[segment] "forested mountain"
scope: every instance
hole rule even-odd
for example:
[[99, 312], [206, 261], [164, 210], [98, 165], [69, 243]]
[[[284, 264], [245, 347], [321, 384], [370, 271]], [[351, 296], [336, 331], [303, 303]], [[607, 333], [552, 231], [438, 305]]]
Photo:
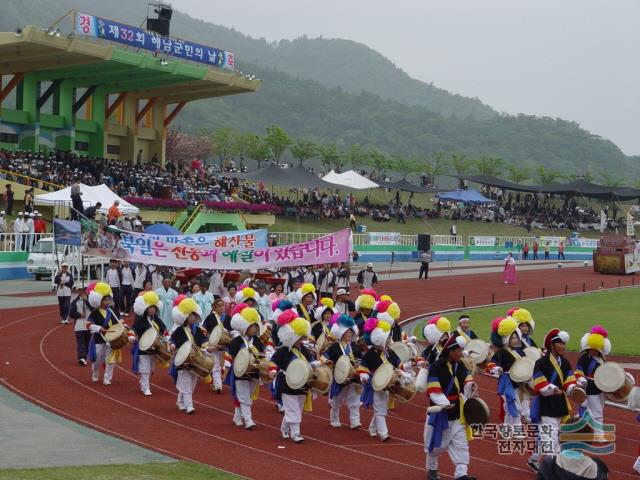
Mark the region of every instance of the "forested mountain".
[[[174, 11], [171, 34], [235, 52], [239, 69], [256, 75], [264, 81], [259, 92], [193, 103], [185, 108], [176, 122], [187, 130], [211, 129], [226, 126], [236, 129], [261, 133], [271, 124], [281, 125], [293, 138], [306, 137], [321, 142], [335, 142], [344, 146], [357, 142], [365, 147], [376, 147], [387, 153], [421, 157], [437, 151], [456, 152], [473, 156], [496, 156], [517, 164], [538, 163], [566, 172], [584, 169], [640, 172], [640, 158], [625, 156], [615, 144], [581, 129], [578, 124], [558, 119], [501, 115], [477, 100], [459, 96], [411, 78], [385, 57], [363, 45], [346, 40], [306, 39], [269, 43], [262, 39], [255, 39], [231, 29], [192, 18]], [[22, 0], [6, 5], [0, 18], [0, 30], [5, 31], [27, 24], [47, 26], [71, 7], [138, 26], [146, 16], [146, 2], [139, 0]]]

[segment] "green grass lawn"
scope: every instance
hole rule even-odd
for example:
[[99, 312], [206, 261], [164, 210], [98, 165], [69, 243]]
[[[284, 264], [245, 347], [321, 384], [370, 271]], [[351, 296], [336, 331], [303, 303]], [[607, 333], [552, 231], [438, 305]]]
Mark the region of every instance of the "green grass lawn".
[[[409, 234], [428, 233], [440, 235], [448, 235], [452, 224], [452, 220], [434, 219], [425, 220], [419, 219], [408, 219], [406, 224], [399, 223], [394, 219], [388, 222], [375, 222], [369, 217], [357, 217], [357, 222], [367, 225], [369, 232], [399, 232], [403, 234]], [[570, 230], [544, 230], [534, 229], [530, 232], [523, 228], [500, 223], [494, 223], [463, 221], [456, 221], [457, 235], [465, 237], [472, 235], [483, 236], [534, 236], [538, 235], [555, 236], [569, 236]], [[332, 232], [349, 226], [348, 219], [337, 220], [331, 219], [314, 220], [305, 218], [298, 219], [294, 217], [277, 216], [275, 224], [270, 227], [270, 231], [304, 233], [311, 232], [316, 233]], [[599, 238], [599, 233], [591, 231], [581, 233], [585, 237]]]
[[[569, 350], [578, 351], [581, 338], [591, 326], [599, 324], [607, 328], [612, 345], [612, 353], [623, 355], [640, 355], [640, 347], [637, 343], [638, 315], [640, 311], [640, 292], [636, 287], [608, 292], [599, 292], [571, 297], [566, 297], [518, 303], [530, 311], [536, 323], [534, 338], [538, 345], [542, 344], [544, 336], [551, 328], [562, 328], [570, 333]], [[490, 333], [491, 323], [496, 316], [504, 316], [510, 305], [464, 310], [472, 318], [472, 328], [478, 336], [488, 341]], [[463, 310], [444, 314], [457, 328], [457, 320]], [[414, 334], [420, 338], [424, 323], [415, 326]]]
[[159, 463], [128, 465], [112, 465], [26, 469], [0, 469], [0, 480], [84, 480], [88, 479], [97, 480], [236, 480], [240, 477], [222, 472], [202, 465], [188, 462], [178, 462], [174, 463]]

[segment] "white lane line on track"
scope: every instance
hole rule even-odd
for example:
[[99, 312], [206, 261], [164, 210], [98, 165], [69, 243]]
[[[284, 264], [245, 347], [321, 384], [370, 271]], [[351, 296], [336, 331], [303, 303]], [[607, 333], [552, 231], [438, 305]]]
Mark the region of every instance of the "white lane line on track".
[[[95, 430], [106, 434], [140, 446], [150, 450], [153, 450], [174, 458], [202, 465], [208, 468], [214, 468], [212, 466], [197, 460], [148, 444], [143, 441], [129, 437], [123, 434], [113, 431], [101, 426], [79, 418], [67, 412], [61, 410], [32, 396], [6, 381], [6, 379], [0, 379], [0, 383], [4, 384], [7, 389], [48, 411], [56, 414], [62, 417], [73, 421], [78, 424], [87, 426]], [[238, 476], [245, 479], [250, 480], [250, 478], [218, 468], [222, 472]]]
[[40, 353], [44, 361], [54, 370], [62, 376], [88, 390], [102, 397], [112, 401], [127, 408], [152, 417], [156, 419], [173, 425], [177, 427], [185, 429], [213, 438], [222, 442], [231, 444], [237, 447], [244, 448], [257, 452], [288, 462], [294, 463], [303, 467], [312, 468], [341, 477], [348, 478], [354, 478], [354, 477], [311, 465], [283, 456], [272, 453], [258, 448], [240, 444], [226, 438], [215, 435], [205, 431], [188, 426], [135, 407], [103, 393], [75, 379], [54, 365], [49, 359], [44, 352], [44, 343], [51, 333], [57, 330], [61, 326], [58, 326], [47, 332], [40, 341]]
[[28, 320], [56, 312], [56, 310], [50, 310], [43, 312], [19, 319], [3, 325], [0, 325], [0, 330], [15, 324]]

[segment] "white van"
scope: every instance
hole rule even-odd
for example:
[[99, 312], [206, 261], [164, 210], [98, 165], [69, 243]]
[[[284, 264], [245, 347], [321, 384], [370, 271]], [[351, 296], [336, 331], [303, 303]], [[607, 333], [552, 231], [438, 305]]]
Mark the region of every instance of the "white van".
[[[58, 263], [67, 262], [73, 271], [79, 263], [80, 258], [79, 247], [56, 244], [56, 254], [53, 249], [53, 239], [49, 237], [38, 240], [30, 251], [27, 260], [27, 271], [35, 275], [35, 279], [39, 280], [43, 277], [50, 277], [57, 268]], [[83, 265], [85, 268], [87, 265], [96, 266], [106, 263], [104, 259], [93, 257], [85, 257]]]

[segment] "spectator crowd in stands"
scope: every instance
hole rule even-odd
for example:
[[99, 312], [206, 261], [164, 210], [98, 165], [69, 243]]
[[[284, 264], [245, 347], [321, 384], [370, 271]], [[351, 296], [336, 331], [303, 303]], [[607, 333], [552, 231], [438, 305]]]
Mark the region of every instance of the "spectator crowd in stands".
[[[403, 204], [399, 191], [386, 205], [372, 204], [368, 196], [356, 204], [353, 194], [336, 191], [327, 193], [319, 190], [300, 190], [292, 187], [285, 195], [276, 195], [263, 184], [255, 184], [225, 177], [218, 164], [204, 167], [197, 161], [188, 168], [180, 169], [171, 162], [164, 169], [156, 160], [143, 164], [137, 161], [132, 164], [100, 158], [95, 158], [59, 151], [47, 154], [17, 151], [0, 150], [0, 169], [46, 182], [36, 186], [45, 190], [54, 190], [56, 185], [67, 186], [79, 182], [89, 185], [106, 184], [122, 197], [169, 198], [181, 200], [193, 205], [204, 201], [223, 202], [241, 201], [279, 206], [284, 215], [314, 219], [334, 218], [347, 220], [352, 212], [359, 216], [382, 222], [395, 221], [404, 223], [409, 218], [426, 219], [437, 218], [507, 223], [528, 228], [599, 229], [600, 215], [585, 201], [586, 206], [579, 205], [575, 197], [566, 197], [562, 200], [543, 194], [506, 193], [495, 187], [483, 186], [482, 193], [496, 202], [489, 205], [472, 205], [453, 202], [441, 202], [434, 199], [433, 208], [422, 208], [413, 204], [413, 193]], [[3, 174], [8, 179], [23, 183], [31, 182], [17, 175]], [[605, 213], [616, 220], [618, 212], [615, 205], [610, 213], [606, 207]], [[621, 226], [624, 219], [610, 221], [608, 227]], [[227, 162], [224, 168], [235, 171], [235, 163]], [[246, 170], [242, 162], [239, 169]]]

